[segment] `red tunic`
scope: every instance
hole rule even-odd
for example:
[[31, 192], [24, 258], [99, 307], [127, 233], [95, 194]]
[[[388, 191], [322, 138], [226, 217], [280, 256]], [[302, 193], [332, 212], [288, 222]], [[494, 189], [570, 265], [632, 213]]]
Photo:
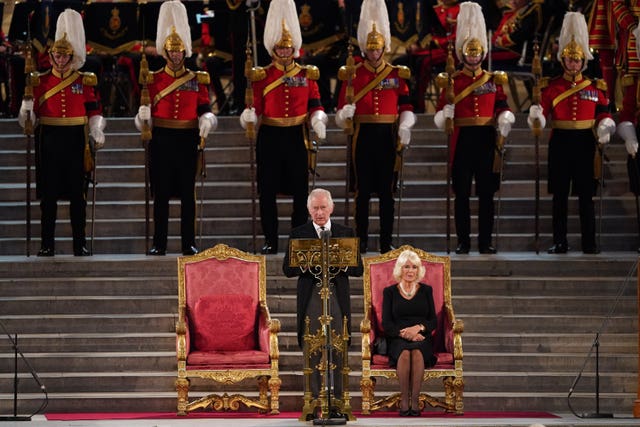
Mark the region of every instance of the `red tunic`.
[[[279, 126], [288, 126], [301, 124], [306, 118], [307, 113], [311, 114], [318, 110], [324, 110], [321, 104], [317, 82], [308, 76], [309, 69], [294, 62], [286, 68], [277, 63], [273, 63], [263, 69], [266, 74], [264, 78], [252, 83], [252, 87], [256, 114], [269, 124]], [[271, 89], [279, 80], [283, 82]]]
[[[96, 80], [92, 74], [73, 71], [68, 72], [63, 76], [55, 70], [50, 70], [39, 75], [39, 84], [33, 88], [34, 96], [34, 113], [42, 120], [43, 118], [72, 119], [76, 120], [69, 120], [69, 125], [75, 125], [83, 123], [77, 123], [77, 119], [101, 114], [101, 110], [94, 91]], [[72, 75], [76, 76], [72, 83], [45, 100], [42, 104], [40, 101], [47, 92]], [[65, 125], [64, 121], [57, 121], [58, 125]]]
[[447, 34], [443, 36], [434, 36], [433, 41], [440, 47], [446, 49], [449, 41], [455, 42], [457, 16], [460, 9], [460, 5], [456, 4], [452, 6], [447, 6], [443, 4], [438, 4], [433, 6], [433, 8], [440, 24]]
[[[551, 127], [565, 129], [584, 129], [592, 127], [605, 117], [612, 117], [608, 110], [609, 101], [604, 90], [598, 87], [597, 83], [586, 79], [581, 75], [576, 79], [575, 83], [561, 76], [553, 79], [549, 82], [548, 86], [543, 89], [541, 95], [541, 105], [545, 116], [551, 116]], [[588, 86], [572, 94], [564, 99], [557, 99], [560, 95], [583, 82], [591, 82]], [[556, 106], [552, 105], [556, 99]]]
[[[195, 121], [202, 113], [210, 111], [208, 89], [206, 84], [200, 83], [200, 79], [207, 78], [206, 73], [200, 72], [196, 73], [184, 68], [174, 73], [168, 67], [164, 67], [163, 69], [153, 73], [153, 82], [148, 84], [148, 86], [152, 109], [152, 117], [162, 119]], [[192, 73], [194, 77], [163, 97], [158, 96], [165, 89], [188, 73]]]
[[[365, 62], [356, 65], [356, 75], [351, 81], [355, 98], [371, 82], [381, 73], [386, 72], [391, 68], [389, 74], [377, 85], [362, 96], [356, 103], [355, 120], [382, 123], [391, 123], [396, 121], [398, 114], [404, 111], [413, 111], [413, 107], [410, 102], [407, 81], [399, 75], [401, 68], [385, 63], [375, 69]], [[342, 83], [338, 109], [345, 106], [346, 82]]]

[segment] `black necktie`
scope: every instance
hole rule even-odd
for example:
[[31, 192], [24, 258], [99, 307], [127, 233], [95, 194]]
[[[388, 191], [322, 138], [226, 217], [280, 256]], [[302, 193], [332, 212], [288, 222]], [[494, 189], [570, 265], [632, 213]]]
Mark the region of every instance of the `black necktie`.
[[320, 226], [319, 229], [320, 230], [318, 234], [320, 238], [322, 238], [322, 234], [325, 229], [325, 227], [324, 226]]

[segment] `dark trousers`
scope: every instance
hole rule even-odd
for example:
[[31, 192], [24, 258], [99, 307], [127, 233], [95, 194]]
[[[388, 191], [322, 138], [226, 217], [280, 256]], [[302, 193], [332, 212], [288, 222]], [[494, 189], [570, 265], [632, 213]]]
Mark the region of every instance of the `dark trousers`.
[[86, 219], [86, 184], [84, 168], [85, 126], [58, 126], [42, 125], [36, 130], [37, 140], [36, 154], [37, 174], [37, 188], [40, 199], [41, 221], [41, 247], [55, 249], [54, 239], [57, 214], [57, 202], [61, 199], [68, 199], [70, 203], [70, 219], [71, 223], [74, 249], [82, 248], [86, 243], [85, 231]]
[[572, 194], [577, 195], [578, 199], [581, 230], [581, 241], [583, 250], [589, 250], [595, 248], [595, 212], [593, 200], [597, 182], [594, 178], [594, 170], [593, 165], [596, 145], [595, 138], [591, 129], [583, 130], [564, 130], [554, 129], [549, 145], [548, 174], [549, 178], [548, 189], [553, 196], [552, 219], [554, 244], [567, 244], [568, 216], [568, 197]]
[[478, 243], [480, 247], [491, 246], [494, 218], [494, 202], [493, 197], [497, 187], [496, 175], [492, 172], [496, 137], [495, 128], [488, 126], [473, 126], [460, 128], [452, 168], [452, 183], [455, 196], [454, 209], [457, 239], [459, 244], [470, 245], [471, 222], [470, 215], [470, 199], [473, 179], [475, 178], [476, 195], [478, 196]]
[[166, 250], [168, 234], [169, 204], [171, 197], [178, 197], [181, 202], [181, 241], [183, 249], [195, 245], [195, 180], [197, 157], [197, 149], [199, 142], [199, 136], [198, 129], [174, 129], [155, 127], [153, 131], [153, 139], [150, 144], [150, 175], [153, 194], [153, 207], [154, 229], [153, 245], [160, 250]]
[[369, 218], [369, 203], [372, 194], [376, 193], [379, 198], [380, 232], [380, 248], [390, 245], [392, 238], [395, 202], [393, 196], [394, 171], [396, 152], [395, 126], [391, 124], [360, 124], [358, 128], [355, 143], [355, 174], [356, 182], [355, 211], [356, 233], [362, 244], [366, 246], [368, 240]]
[[279, 127], [262, 125], [259, 130], [256, 148], [257, 172], [257, 178], [260, 206], [261, 225], [266, 240], [276, 249], [278, 242], [278, 222], [277, 197], [279, 193], [293, 196], [293, 208], [291, 216], [291, 228], [306, 224], [308, 217], [308, 213], [306, 205], [308, 193], [308, 165], [307, 152], [304, 142], [303, 126]]

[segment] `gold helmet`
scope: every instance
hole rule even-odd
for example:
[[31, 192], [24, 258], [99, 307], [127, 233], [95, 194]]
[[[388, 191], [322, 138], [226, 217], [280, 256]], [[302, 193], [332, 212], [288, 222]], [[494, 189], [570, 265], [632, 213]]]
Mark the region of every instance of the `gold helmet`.
[[165, 40], [164, 46], [164, 50], [169, 51], [185, 51], [185, 46], [183, 41], [179, 34], [176, 31], [175, 26], [171, 26], [171, 32]]
[[360, 18], [357, 31], [358, 41], [361, 51], [381, 49], [386, 52], [390, 51], [391, 40], [390, 31], [389, 17], [386, 5], [384, 0], [364, 0], [361, 7]]
[[67, 33], [64, 31], [62, 38], [56, 40], [50, 49], [51, 53], [57, 53], [65, 55], [73, 55], [73, 47], [67, 37]]
[[156, 41], [156, 50], [167, 60], [167, 51], [185, 51], [185, 58], [192, 56], [191, 36], [186, 7], [178, 0], [164, 1], [160, 8], [158, 19]]
[[468, 1], [460, 4], [460, 10], [457, 17], [456, 32], [456, 54], [461, 63], [465, 56], [480, 56], [484, 59], [488, 52], [488, 45], [485, 22], [481, 6], [477, 3]]
[[283, 18], [281, 25], [281, 36], [279, 40], [275, 43], [274, 48], [294, 48], [293, 38], [290, 31], [286, 27], [285, 21]]
[[567, 12], [565, 15], [559, 38], [559, 48], [557, 57], [560, 62], [563, 62], [563, 58], [570, 58], [576, 60], [584, 60], [583, 71], [587, 66], [587, 61], [593, 59], [592, 55], [589, 48], [588, 37], [588, 27], [584, 15], [578, 12]]
[[302, 38], [296, 6], [293, 0], [272, 0], [268, 9], [263, 36], [264, 48], [272, 55], [275, 48], [293, 48], [293, 57], [299, 57], [299, 53], [302, 42]]
[[70, 68], [76, 70], [83, 66], [86, 58], [85, 33], [81, 15], [77, 11], [70, 9], [65, 9], [59, 16], [56, 25], [55, 41], [50, 49], [50, 54], [57, 53], [71, 55]]

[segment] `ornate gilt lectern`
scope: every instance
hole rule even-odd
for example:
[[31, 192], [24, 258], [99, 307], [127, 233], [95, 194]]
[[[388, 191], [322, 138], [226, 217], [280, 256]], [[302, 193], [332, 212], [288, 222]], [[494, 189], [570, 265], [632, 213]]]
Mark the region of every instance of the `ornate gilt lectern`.
[[[304, 403], [300, 421], [306, 421], [308, 416], [313, 416], [316, 408], [320, 410], [321, 417], [314, 420], [314, 425], [339, 425], [356, 419], [352, 413], [348, 388], [348, 349], [349, 335], [347, 318], [343, 316], [341, 333], [337, 333], [331, 326], [332, 321], [330, 299], [333, 278], [341, 272], [346, 272], [348, 267], [358, 266], [359, 238], [330, 238], [330, 231], [322, 232], [322, 239], [292, 239], [289, 249], [290, 267], [299, 267], [303, 273], [309, 272], [315, 278], [322, 303], [322, 314], [318, 319], [321, 326], [313, 335], [310, 330], [310, 318], [305, 319], [305, 331], [303, 340], [304, 374]], [[342, 396], [334, 396], [333, 387], [334, 351], [342, 358], [342, 368], [340, 381], [342, 381]], [[315, 368], [321, 373], [321, 383], [318, 398], [314, 400], [311, 389], [311, 376]], [[330, 418], [330, 408], [338, 408], [345, 417], [341, 418]], [[311, 367], [311, 356], [320, 353], [320, 363]]]

